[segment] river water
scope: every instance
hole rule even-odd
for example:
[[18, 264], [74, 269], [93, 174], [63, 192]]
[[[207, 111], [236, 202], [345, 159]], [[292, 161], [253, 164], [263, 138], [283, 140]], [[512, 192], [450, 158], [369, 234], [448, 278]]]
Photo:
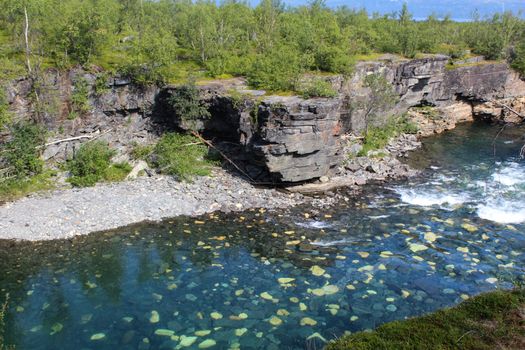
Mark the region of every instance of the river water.
[[324, 339], [331, 339], [344, 333], [374, 328], [383, 323], [423, 314], [458, 303], [476, 294], [498, 288], [512, 288], [513, 284], [524, 281], [525, 251], [525, 163], [518, 158], [525, 128], [507, 128], [492, 145], [499, 128], [481, 124], [467, 124], [443, 135], [427, 139], [422, 150], [413, 154], [409, 162], [425, 170], [421, 176], [409, 181], [367, 187], [363, 193], [324, 210], [301, 207], [279, 212], [252, 211], [234, 214], [215, 214], [197, 218], [177, 218], [158, 224], [144, 224], [66, 241], [16, 244], [9, 242], [0, 242], [0, 296], [10, 293], [9, 307], [6, 319], [6, 339], [18, 349], [178, 349], [182, 348], [245, 349], [312, 349], [321, 347]]

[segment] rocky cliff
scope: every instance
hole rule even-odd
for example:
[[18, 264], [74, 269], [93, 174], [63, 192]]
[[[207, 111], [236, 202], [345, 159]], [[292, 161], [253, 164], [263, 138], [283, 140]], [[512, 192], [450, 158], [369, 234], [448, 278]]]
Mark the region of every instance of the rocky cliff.
[[[390, 110], [384, 112], [384, 117], [395, 114], [405, 113], [410, 107], [425, 106], [435, 106], [444, 125], [443, 130], [452, 128], [457, 122], [472, 120], [475, 116], [490, 116], [495, 119], [513, 119], [516, 115], [501, 105], [501, 100], [508, 100], [514, 110], [521, 111], [525, 109], [524, 101], [521, 97], [525, 95], [525, 82], [504, 63], [481, 62], [476, 64], [456, 67], [450, 66], [448, 57], [436, 56], [415, 60], [364, 62], [357, 65], [356, 71], [352, 78], [347, 80], [337, 77], [332, 80], [339, 92], [339, 97], [331, 99], [320, 98], [305, 100], [295, 97], [271, 97], [262, 101], [258, 111], [259, 123], [256, 135], [250, 145], [258, 159], [262, 159], [275, 179], [284, 182], [296, 182], [309, 180], [330, 174], [331, 170], [335, 169], [341, 160], [340, 134], [350, 132], [359, 132], [364, 126], [364, 111], [359, 109], [359, 101], [368, 98], [369, 92], [363, 85], [363, 81], [367, 74], [380, 73], [392, 84], [399, 97], [399, 102]], [[422, 126], [429, 121], [419, 120]]]
[[[332, 173], [341, 162], [343, 155], [340, 135], [351, 132], [358, 132], [364, 127], [364, 112], [359, 107], [362, 100], [368, 98], [370, 92], [362, 84], [367, 74], [380, 73], [391, 83], [400, 99], [394, 108], [384, 112], [384, 117], [405, 112], [413, 107], [434, 106], [439, 116], [430, 118], [424, 113], [413, 113], [425, 132], [425, 125], [432, 124], [430, 130], [451, 129], [458, 121], [471, 120], [474, 116], [516, 121], [516, 113], [509, 112], [509, 107], [518, 113], [525, 110], [525, 82], [504, 63], [480, 62], [451, 66], [447, 57], [433, 56], [427, 58], [412, 60], [401, 60], [389, 57], [373, 62], [359, 62], [352, 77], [346, 79], [338, 76], [328, 78], [338, 92], [338, 97], [306, 99], [294, 96], [266, 96], [264, 92], [249, 90], [242, 78], [200, 85], [201, 95], [212, 117], [199, 122], [200, 129], [207, 137], [237, 145], [237, 155], [244, 160], [247, 171], [254, 179], [271, 177], [275, 181], [287, 183], [301, 182], [319, 178]], [[48, 72], [44, 80], [46, 94], [39, 97], [46, 103], [36, 104], [32, 94], [34, 89], [28, 81], [23, 79], [11, 83], [7, 90], [10, 106], [18, 118], [24, 118], [40, 109], [38, 114], [50, 130], [55, 130], [57, 138], [85, 136], [105, 138], [124, 155], [132, 145], [152, 142], [163, 130], [184, 129], [184, 123], [174, 117], [174, 112], [166, 102], [177, 86], [153, 87], [136, 87], [129, 80], [118, 78], [105, 78], [101, 83], [100, 76], [77, 69], [66, 73]], [[89, 83], [89, 110], [76, 118], [70, 118], [72, 106], [71, 95], [79, 78]], [[46, 159], [63, 159], [71, 153], [81, 140], [49, 145], [45, 153]]]

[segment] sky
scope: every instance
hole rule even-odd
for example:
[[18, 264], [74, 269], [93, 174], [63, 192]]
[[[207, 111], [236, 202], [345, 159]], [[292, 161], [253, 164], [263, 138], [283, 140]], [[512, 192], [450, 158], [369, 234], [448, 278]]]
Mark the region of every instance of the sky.
[[[440, 16], [450, 15], [453, 19], [463, 21], [468, 20], [472, 18], [472, 14], [476, 9], [482, 17], [506, 10], [510, 10], [516, 13], [521, 9], [525, 14], [525, 0], [326, 0], [326, 4], [331, 7], [336, 7], [344, 5], [353, 8], [366, 8], [370, 13], [379, 12], [382, 14], [395, 12], [399, 10], [404, 2], [407, 2], [410, 11], [416, 19], [423, 19], [434, 13]], [[284, 0], [285, 3], [295, 6], [308, 3], [308, 0]]]

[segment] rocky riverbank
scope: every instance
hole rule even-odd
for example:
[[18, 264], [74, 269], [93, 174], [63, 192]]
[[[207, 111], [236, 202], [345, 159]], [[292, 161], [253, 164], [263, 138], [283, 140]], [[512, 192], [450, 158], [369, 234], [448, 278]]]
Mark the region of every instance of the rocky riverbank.
[[144, 177], [119, 183], [101, 184], [91, 188], [59, 190], [44, 194], [38, 194], [0, 206], [0, 239], [30, 240], [34, 241], [43, 240], [61, 239], [119, 227], [144, 221], [159, 221], [163, 219], [182, 215], [195, 216], [215, 211], [238, 211], [253, 208], [280, 208], [301, 203], [306, 199], [300, 194], [287, 194], [270, 189], [262, 189], [256, 188], [243, 180], [217, 168], [211, 177], [199, 177], [192, 183], [181, 183], [170, 177], [164, 176]]
[[[275, 209], [283, 209], [306, 203], [314, 207], [325, 208], [345, 198], [343, 194], [330, 191], [343, 186], [352, 191], [371, 181], [382, 181], [412, 176], [418, 173], [396, 158], [409, 150], [417, 148], [420, 144], [414, 135], [402, 135], [391, 142], [383, 152], [388, 152], [387, 156], [378, 158], [370, 157], [356, 157], [342, 163], [338, 177], [323, 179], [317, 183], [293, 187], [291, 192], [280, 191], [276, 189], [256, 187], [243, 179], [219, 168], [215, 169], [211, 177], [199, 177], [193, 183], [179, 182], [174, 177], [156, 175], [151, 177], [142, 177], [124, 182], [100, 184], [94, 187], [79, 189], [62, 189], [46, 193], [34, 195], [0, 206], [0, 239], [8, 239], [38, 241], [70, 238], [75, 236], [113, 229], [145, 221], [157, 221], [178, 216], [196, 216], [216, 211], [228, 212], [245, 210], [254, 208]], [[311, 198], [300, 193], [315, 193], [323, 192], [327, 195]]]

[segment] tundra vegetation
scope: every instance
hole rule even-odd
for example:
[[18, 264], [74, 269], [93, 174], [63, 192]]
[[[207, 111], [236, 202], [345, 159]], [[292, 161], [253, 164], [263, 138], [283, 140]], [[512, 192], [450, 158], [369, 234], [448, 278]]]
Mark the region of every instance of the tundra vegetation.
[[525, 290], [521, 286], [512, 291], [498, 291], [481, 295], [467, 301], [454, 308], [443, 310], [422, 317], [388, 323], [371, 332], [361, 332], [343, 337], [329, 344], [325, 349], [332, 350], [352, 349], [359, 350], [374, 350], [378, 349], [387, 350], [430, 349], [470, 349], [474, 350], [509, 349], [522, 349], [525, 342], [524, 319], [523, 309], [525, 305]]
[[343, 6], [335, 9], [328, 8], [323, 0], [314, 0], [303, 6], [289, 7], [279, 0], [263, 0], [254, 8], [244, 1], [228, 0], [222, 1], [148, 0], [0, 0], [0, 65], [3, 78], [21, 76], [27, 69], [33, 72], [50, 67], [65, 69], [79, 64], [87, 68], [97, 67], [127, 75], [140, 84], [183, 81], [191, 74], [204, 75], [216, 78], [241, 75], [247, 77], [254, 87], [272, 90], [292, 90], [298, 87], [300, 75], [308, 71], [349, 74], [355, 61], [381, 53], [391, 53], [411, 58], [421, 53], [438, 53], [460, 58], [470, 53], [484, 55], [490, 60], [509, 59], [515, 68], [525, 72], [524, 67], [525, 25], [520, 16], [509, 12], [497, 14], [490, 18], [482, 18], [474, 14], [471, 22], [459, 23], [446, 16], [430, 15], [425, 21], [414, 21], [406, 5], [396, 13], [381, 15]]

